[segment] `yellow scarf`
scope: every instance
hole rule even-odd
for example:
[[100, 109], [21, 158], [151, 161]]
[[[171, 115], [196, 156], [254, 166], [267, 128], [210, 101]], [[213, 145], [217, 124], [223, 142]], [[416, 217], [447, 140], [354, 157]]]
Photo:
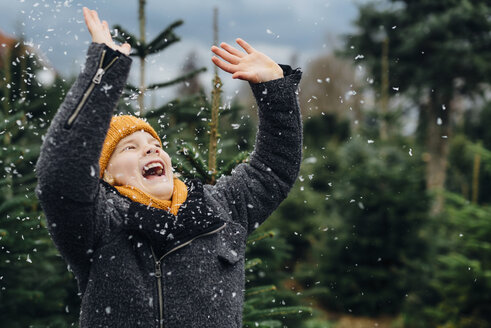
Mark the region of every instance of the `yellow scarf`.
[[187, 198], [188, 192], [187, 187], [182, 181], [175, 177], [173, 181], [174, 185], [173, 192], [171, 200], [161, 200], [157, 199], [142, 191], [135, 187], [127, 185], [114, 187], [123, 195], [129, 198], [133, 201], [141, 203], [150, 206], [168, 211], [174, 215], [177, 215], [180, 206], [184, 203]]

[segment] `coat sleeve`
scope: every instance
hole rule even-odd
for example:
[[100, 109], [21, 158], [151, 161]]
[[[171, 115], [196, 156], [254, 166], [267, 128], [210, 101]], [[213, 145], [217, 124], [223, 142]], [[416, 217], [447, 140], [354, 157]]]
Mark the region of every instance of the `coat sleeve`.
[[302, 157], [302, 126], [297, 89], [302, 73], [299, 69], [293, 70], [288, 66], [281, 65], [284, 72], [283, 78], [262, 83], [250, 84], [258, 106], [259, 125], [255, 145], [248, 164], [239, 164], [229, 176], [222, 176], [214, 186], [208, 185], [204, 186], [214, 201], [218, 202], [224, 211], [245, 228], [249, 234], [268, 218], [271, 214], [287, 196], [298, 176]]
[[38, 181], [35, 191], [46, 217], [50, 234], [61, 254], [69, 264], [76, 269], [87, 264], [100, 234], [104, 231], [106, 223], [98, 217], [105, 193], [100, 190], [98, 161], [114, 109], [119, 99], [126, 81], [131, 64], [129, 57], [102, 44], [92, 43], [89, 47], [84, 68], [78, 77], [55, 115], [45, 136], [41, 148], [40, 155], [36, 164], [36, 173]]

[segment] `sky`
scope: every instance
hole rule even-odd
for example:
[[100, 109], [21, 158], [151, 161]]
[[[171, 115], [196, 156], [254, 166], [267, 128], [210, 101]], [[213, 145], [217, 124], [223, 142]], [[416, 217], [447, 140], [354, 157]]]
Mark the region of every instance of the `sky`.
[[[178, 77], [187, 56], [193, 51], [197, 53], [197, 63], [199, 67], [206, 66], [209, 70], [200, 76], [202, 84], [211, 86], [213, 68], [210, 48], [213, 43], [213, 7], [219, 8], [219, 40], [236, 45], [234, 39], [241, 37], [258, 50], [264, 52], [278, 63], [295, 65], [305, 69], [309, 61], [328, 52], [342, 44], [341, 35], [354, 31], [352, 23], [358, 14], [357, 4], [366, 2], [366, 0], [212, 0], [184, 0], [176, 1], [146, 0], [146, 9], [147, 18], [146, 27], [147, 41], [152, 39], [174, 21], [181, 19], [185, 22], [174, 31], [182, 40], [174, 44], [161, 53], [149, 57], [147, 67], [147, 84], [168, 81]], [[77, 75], [84, 62], [85, 54], [91, 39], [84, 22], [82, 12], [82, 6], [97, 10], [101, 19], [107, 20], [110, 26], [118, 24], [135, 35], [139, 35], [138, 22], [138, 0], [91, 0], [85, 1], [71, 0], [0, 0], [0, 30], [10, 36], [22, 37], [36, 48], [51, 64], [58, 73], [66, 77]], [[226, 78], [227, 73], [221, 73], [226, 95], [236, 93], [242, 82]], [[134, 58], [129, 83], [138, 84], [138, 60]], [[160, 98], [170, 98], [173, 90], [159, 93]]]

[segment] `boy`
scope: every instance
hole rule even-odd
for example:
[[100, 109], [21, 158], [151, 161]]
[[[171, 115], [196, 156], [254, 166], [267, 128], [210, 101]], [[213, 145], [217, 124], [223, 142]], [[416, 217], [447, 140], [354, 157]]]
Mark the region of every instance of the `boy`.
[[84, 7], [84, 17], [93, 41], [89, 47], [85, 66], [54, 118], [44, 140], [36, 167], [38, 182], [36, 192], [47, 218], [49, 232], [56, 246], [76, 277], [81, 297], [80, 327], [164, 327], [168, 328], [207, 327], [241, 327], [244, 290], [244, 255], [247, 236], [263, 222], [287, 195], [297, 177], [301, 159], [302, 127], [296, 91], [302, 73], [287, 66], [280, 66], [242, 40], [236, 40], [246, 53], [223, 43], [211, 50], [227, 62], [213, 56], [212, 62], [232, 76], [249, 82], [259, 106], [259, 125], [255, 147], [248, 164], [239, 164], [231, 175], [220, 178], [215, 185], [204, 185], [198, 180], [183, 182], [173, 176], [171, 162], [153, 128], [144, 121], [132, 116], [111, 116], [122, 92], [131, 63], [129, 44], [118, 46], [112, 41], [106, 21], [100, 22], [96, 12]]

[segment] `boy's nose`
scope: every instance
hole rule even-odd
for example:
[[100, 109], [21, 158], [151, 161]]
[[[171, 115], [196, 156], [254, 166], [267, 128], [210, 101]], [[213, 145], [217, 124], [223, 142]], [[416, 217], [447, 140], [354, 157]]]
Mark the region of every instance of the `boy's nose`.
[[153, 146], [149, 148], [148, 148], [146, 152], [146, 154], [151, 154], [149, 153], [156, 152], [154, 153], [159, 154], [159, 148], [154, 146]]

